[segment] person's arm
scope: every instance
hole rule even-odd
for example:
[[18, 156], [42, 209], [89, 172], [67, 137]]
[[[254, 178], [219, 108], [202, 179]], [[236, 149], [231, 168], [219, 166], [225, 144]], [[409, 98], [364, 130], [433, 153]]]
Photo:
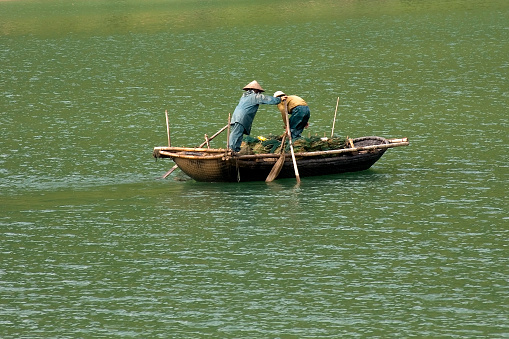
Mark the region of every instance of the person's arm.
[[276, 105], [280, 103], [281, 103], [281, 98], [279, 97], [276, 98], [271, 96], [267, 96], [260, 93], [257, 93], [255, 97], [258, 104], [269, 104]]

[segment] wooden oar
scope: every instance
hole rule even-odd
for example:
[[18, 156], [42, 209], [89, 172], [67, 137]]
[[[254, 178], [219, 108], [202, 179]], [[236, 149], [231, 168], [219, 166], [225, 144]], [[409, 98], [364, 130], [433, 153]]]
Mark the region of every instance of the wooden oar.
[[285, 105], [286, 121], [286, 129], [289, 140], [290, 147], [292, 158], [294, 169], [295, 174], [297, 182], [297, 186], [301, 183], [300, 176], [298, 170], [297, 164], [293, 147], [293, 142], [291, 136], [291, 132], [289, 124], [288, 104]]
[[[212, 137], [208, 138], [208, 141], [212, 140], [214, 138], [225, 130], [230, 125], [225, 125], [225, 126], [213, 135]], [[164, 179], [171, 174], [174, 170], [178, 168], [178, 165], [174, 165], [171, 169], [162, 176], [162, 179]], [[204, 146], [207, 142], [207, 140], [200, 145], [196, 148], [200, 148]]]
[[265, 181], [267, 182], [271, 182], [276, 179], [280, 172], [283, 166], [285, 159], [284, 147], [285, 141], [287, 135], [286, 128], [285, 129], [285, 133], [283, 136], [281, 144], [280, 156], [271, 170]]
[[297, 182], [298, 186], [299, 185], [301, 181], [300, 176], [299, 174], [296, 160], [293, 147], [291, 135], [289, 133], [289, 141], [292, 158], [294, 169], [295, 174]]

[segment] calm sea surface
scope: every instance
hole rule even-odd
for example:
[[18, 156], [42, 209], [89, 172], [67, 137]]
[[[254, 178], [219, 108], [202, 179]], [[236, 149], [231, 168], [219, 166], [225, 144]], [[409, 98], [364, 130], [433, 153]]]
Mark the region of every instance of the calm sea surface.
[[[505, 0], [469, 1], [354, 0], [278, 1], [143, 1], [26, 1], [0, 1], [0, 338], [401, 338], [509, 338], [509, 149], [509, 2]], [[165, 180], [159, 179], [174, 163], [152, 158], [152, 147], [167, 144], [164, 110], [168, 110], [173, 145], [193, 147], [224, 126], [242, 94], [241, 87], [256, 78], [270, 95], [277, 89], [304, 97], [311, 109], [310, 135], [330, 134], [337, 98], [339, 102], [335, 132], [343, 136], [409, 137], [410, 146], [390, 149], [369, 171], [304, 179], [298, 188], [293, 178], [267, 183], [215, 184], [194, 182], [177, 170]], [[282, 134], [280, 114], [273, 105], [260, 107], [251, 132], [255, 135]], [[224, 148], [227, 138], [223, 133], [211, 145]]]

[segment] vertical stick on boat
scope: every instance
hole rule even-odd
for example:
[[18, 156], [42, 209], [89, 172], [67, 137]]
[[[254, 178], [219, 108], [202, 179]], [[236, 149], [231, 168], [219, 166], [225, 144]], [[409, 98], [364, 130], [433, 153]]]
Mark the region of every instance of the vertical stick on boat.
[[[226, 125], [217, 132], [209, 138], [208, 137], [209, 142], [213, 139], [218, 135], [224, 131], [229, 125]], [[201, 143], [203, 144], [199, 144], [201, 145], [197, 147], [200, 148], [205, 145], [205, 143]]]
[[169, 125], [168, 112], [169, 111], [165, 110], [166, 124], [167, 130], [168, 142], [168, 146], [171, 147], [170, 130]]
[[211, 148], [210, 147], [209, 139], [207, 134], [204, 135], [206, 146], [207, 144], [207, 148]]
[[337, 111], [339, 102], [339, 96], [337, 99], [337, 102], [335, 110], [333, 123], [332, 127], [331, 138], [333, 138], [335, 126], [336, 118]]
[[350, 148], [354, 148], [355, 147], [352, 139], [348, 137], [347, 136], [347, 141], [350, 147]]
[[227, 145], [226, 149], [227, 151], [229, 150], [229, 146], [230, 130], [231, 118], [231, 114], [230, 112], [228, 116], [227, 133]]

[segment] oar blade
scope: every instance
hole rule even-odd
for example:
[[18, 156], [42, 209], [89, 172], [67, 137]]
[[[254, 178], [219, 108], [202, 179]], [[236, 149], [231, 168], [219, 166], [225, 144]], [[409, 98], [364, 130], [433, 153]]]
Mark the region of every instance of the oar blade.
[[265, 181], [267, 182], [271, 182], [276, 179], [280, 172], [284, 164], [285, 158], [284, 153], [283, 153], [276, 162], [270, 172]]

